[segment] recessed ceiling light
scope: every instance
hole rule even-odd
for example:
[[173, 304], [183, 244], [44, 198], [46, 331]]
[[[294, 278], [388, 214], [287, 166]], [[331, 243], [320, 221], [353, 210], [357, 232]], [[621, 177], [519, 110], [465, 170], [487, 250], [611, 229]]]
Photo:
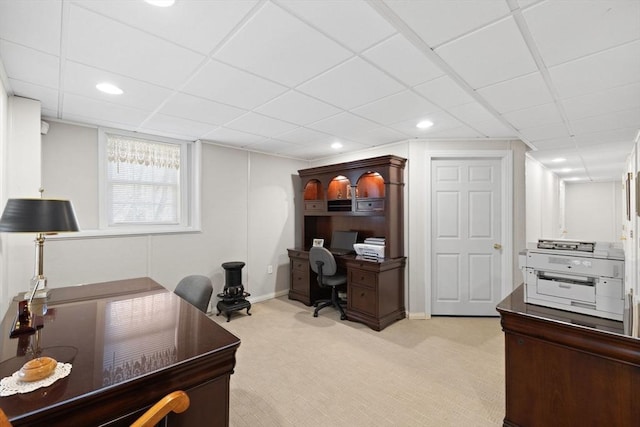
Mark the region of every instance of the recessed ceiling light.
[[578, 181], [581, 179], [578, 177], [569, 177], [571, 178], [566, 178], [563, 180], [568, 181]]
[[159, 7], [168, 7], [172, 6], [175, 2], [175, 0], [145, 0], [148, 4]]
[[338, 142], [333, 142], [335, 143], [332, 143], [331, 147], [334, 149], [339, 149], [343, 147], [342, 143]]
[[120, 95], [123, 93], [122, 89], [121, 89], [114, 85], [109, 83], [104, 82], [96, 85], [96, 88], [102, 92], [109, 94], [116, 95]]
[[552, 162], [557, 163], [565, 162], [566, 160], [566, 158], [554, 158], [552, 161]]
[[420, 121], [416, 126], [417, 128], [422, 129], [426, 129], [431, 127], [432, 125], [433, 127], [433, 122], [432, 122], [428, 120], [422, 120], [424, 121]]
[[564, 168], [560, 170], [560, 172], [567, 173], [572, 171], [572, 169], [570, 168]]

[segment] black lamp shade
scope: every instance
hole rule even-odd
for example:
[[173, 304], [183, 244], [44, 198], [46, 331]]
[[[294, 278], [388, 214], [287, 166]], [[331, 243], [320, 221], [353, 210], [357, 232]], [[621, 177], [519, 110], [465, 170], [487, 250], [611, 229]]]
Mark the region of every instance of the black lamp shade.
[[6, 205], [0, 221], [0, 231], [5, 232], [25, 232], [48, 233], [58, 232], [79, 231], [79, 229], [72, 204], [69, 200], [41, 199], [9, 199]]

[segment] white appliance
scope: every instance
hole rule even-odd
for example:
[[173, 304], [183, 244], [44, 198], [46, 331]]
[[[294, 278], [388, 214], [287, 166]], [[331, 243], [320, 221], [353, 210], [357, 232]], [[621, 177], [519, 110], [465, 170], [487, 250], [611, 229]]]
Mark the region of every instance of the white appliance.
[[624, 304], [624, 250], [613, 243], [539, 239], [539, 241], [520, 253], [520, 267], [523, 271], [525, 288], [524, 299], [526, 303], [534, 304], [621, 321], [623, 320]]

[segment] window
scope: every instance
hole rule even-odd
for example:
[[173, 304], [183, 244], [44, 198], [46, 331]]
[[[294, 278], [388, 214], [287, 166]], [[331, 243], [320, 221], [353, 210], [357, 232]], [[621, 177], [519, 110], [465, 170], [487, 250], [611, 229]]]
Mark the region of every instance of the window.
[[175, 140], [160, 137], [106, 129], [100, 129], [100, 156], [101, 178], [100, 217], [100, 228], [125, 233], [145, 233], [187, 231], [199, 227], [199, 215], [197, 214], [199, 187], [198, 183], [200, 143]]

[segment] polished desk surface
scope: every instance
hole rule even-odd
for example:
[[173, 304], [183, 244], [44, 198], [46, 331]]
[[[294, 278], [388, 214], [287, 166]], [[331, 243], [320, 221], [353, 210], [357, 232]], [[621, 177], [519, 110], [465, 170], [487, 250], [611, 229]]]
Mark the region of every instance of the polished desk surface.
[[521, 284], [509, 295], [497, 305], [497, 311], [504, 314], [508, 313], [520, 315], [547, 321], [600, 331], [624, 335], [624, 326], [622, 322], [558, 309], [525, 303], [524, 300], [524, 285]]
[[[24, 394], [0, 397], [0, 406], [14, 424], [31, 425], [43, 413], [78, 401], [99, 402], [117, 393], [118, 389], [145, 392], [142, 381], [148, 378], [150, 382], [164, 373], [166, 378], [172, 375], [189, 376], [184, 373], [186, 366], [221, 358], [220, 352], [227, 352], [226, 359], [232, 358], [232, 365], [219, 369], [232, 372], [239, 339], [218, 325], [194, 307], [148, 277], [118, 281], [51, 289], [46, 311], [40, 320], [43, 326], [38, 333], [21, 338], [9, 338], [9, 332], [17, 312], [17, 298], [11, 305], [2, 324], [3, 337], [0, 346], [0, 377], [9, 376], [33, 356], [32, 349], [38, 334], [43, 356], [50, 356], [61, 362], [72, 363], [72, 370], [69, 376], [48, 387]], [[141, 396], [137, 405], [147, 405], [171, 390], [157, 390], [156, 396], [150, 396], [147, 389], [147, 397]], [[181, 388], [198, 385], [203, 378], [194, 378], [192, 383], [183, 378], [179, 384]]]

